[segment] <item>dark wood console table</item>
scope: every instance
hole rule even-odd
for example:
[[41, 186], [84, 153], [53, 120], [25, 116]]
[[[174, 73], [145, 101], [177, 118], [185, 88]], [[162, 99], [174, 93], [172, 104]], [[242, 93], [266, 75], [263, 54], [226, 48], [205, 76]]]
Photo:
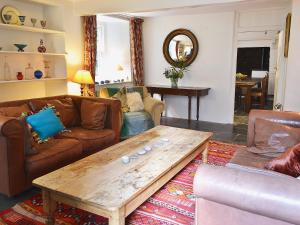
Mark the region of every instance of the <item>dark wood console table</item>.
[[200, 96], [204, 96], [208, 95], [210, 88], [196, 87], [181, 87], [175, 88], [168, 86], [152, 85], [154, 86], [150, 85], [146, 87], [153, 98], [153, 94], [159, 94], [161, 95], [161, 99], [163, 102], [164, 96], [165, 95], [170, 95], [187, 96], [188, 98], [188, 119], [191, 120], [191, 100], [193, 96], [197, 97], [197, 115], [196, 117], [198, 121], [199, 119], [199, 112]]

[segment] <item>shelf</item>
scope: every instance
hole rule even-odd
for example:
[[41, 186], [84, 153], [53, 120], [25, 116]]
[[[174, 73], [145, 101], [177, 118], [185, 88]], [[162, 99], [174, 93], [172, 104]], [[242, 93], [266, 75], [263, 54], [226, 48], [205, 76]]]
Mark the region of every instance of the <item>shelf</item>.
[[37, 27], [21, 26], [17, 25], [5, 24], [1, 23], [3, 24], [0, 24], [0, 29], [13, 30], [29, 32], [41, 33], [52, 34], [59, 34], [63, 35], [66, 33], [62, 31], [61, 31], [46, 29], [39, 28]]
[[49, 53], [45, 52], [47, 53], [31, 52], [26, 52], [10, 51], [0, 51], [0, 54], [16, 54], [23, 55], [21, 54], [28, 55], [38, 55], [53, 56], [65, 56], [68, 54], [66, 53]]
[[32, 82], [43, 81], [50, 81], [61, 80], [65, 80], [68, 78], [43, 78], [45, 79], [40, 79], [24, 80], [14, 80], [6, 81], [0, 80], [0, 84], [4, 84], [15, 83]]

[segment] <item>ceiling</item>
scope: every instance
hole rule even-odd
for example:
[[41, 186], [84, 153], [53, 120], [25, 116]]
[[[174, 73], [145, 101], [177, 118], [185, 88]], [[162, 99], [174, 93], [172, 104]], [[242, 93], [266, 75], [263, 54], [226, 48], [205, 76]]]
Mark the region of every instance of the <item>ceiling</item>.
[[286, 7], [291, 4], [291, 0], [180, 0], [111, 0], [73, 0], [75, 12], [80, 15], [103, 14], [123, 14], [131, 16], [148, 17], [152, 17], [165, 15], [192, 14], [207, 12], [234, 10], [244, 10], [255, 8]]

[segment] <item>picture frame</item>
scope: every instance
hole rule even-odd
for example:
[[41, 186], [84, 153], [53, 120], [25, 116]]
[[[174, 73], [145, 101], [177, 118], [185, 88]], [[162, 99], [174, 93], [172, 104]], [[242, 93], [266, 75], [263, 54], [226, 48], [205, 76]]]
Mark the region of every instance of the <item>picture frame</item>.
[[288, 57], [289, 49], [290, 34], [291, 22], [292, 18], [292, 14], [290, 13], [289, 12], [286, 18], [286, 22], [285, 35], [285, 40], [284, 53], [284, 57]]

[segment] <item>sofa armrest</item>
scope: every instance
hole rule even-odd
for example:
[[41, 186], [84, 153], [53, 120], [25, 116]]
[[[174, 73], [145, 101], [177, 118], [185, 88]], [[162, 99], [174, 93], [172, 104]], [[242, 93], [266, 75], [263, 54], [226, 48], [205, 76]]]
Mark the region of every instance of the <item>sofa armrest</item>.
[[110, 98], [87, 97], [76, 96], [70, 96], [74, 101], [78, 108], [79, 110], [81, 105], [81, 101], [85, 99], [91, 101], [95, 101], [103, 103], [107, 105], [108, 107], [108, 111], [105, 126], [107, 128], [109, 128], [115, 131], [115, 135], [116, 135], [115, 139], [115, 143], [118, 143], [120, 139], [121, 121], [122, 118], [121, 103], [119, 100], [117, 100]]
[[144, 98], [144, 103], [145, 111], [149, 113], [151, 116], [154, 122], [155, 126], [160, 125], [160, 122], [161, 114], [164, 110], [165, 106], [163, 102], [159, 100], [157, 100], [151, 97], [152, 96], [148, 96]]
[[274, 121], [274, 122], [294, 127], [300, 127], [300, 113], [296, 112], [284, 112], [265, 110], [251, 110], [250, 114], [249, 115], [248, 127], [247, 146], [249, 147], [254, 146], [255, 130], [255, 120], [258, 118]]
[[299, 199], [300, 193], [300, 180], [287, 176], [277, 176], [273, 174], [269, 174], [264, 170], [260, 173], [257, 169], [253, 170], [244, 171], [236, 169], [224, 167], [208, 165], [201, 165], [198, 169], [194, 181], [194, 193], [200, 198], [239, 209], [245, 211], [294, 224], [300, 224], [299, 209], [300, 211], [300, 203]]
[[25, 168], [24, 163], [25, 159], [24, 152], [24, 128], [20, 121], [14, 118], [0, 116], [0, 176], [1, 180], [0, 185], [0, 192], [5, 194], [9, 196], [12, 196], [24, 190], [23, 190], [26, 183]]

